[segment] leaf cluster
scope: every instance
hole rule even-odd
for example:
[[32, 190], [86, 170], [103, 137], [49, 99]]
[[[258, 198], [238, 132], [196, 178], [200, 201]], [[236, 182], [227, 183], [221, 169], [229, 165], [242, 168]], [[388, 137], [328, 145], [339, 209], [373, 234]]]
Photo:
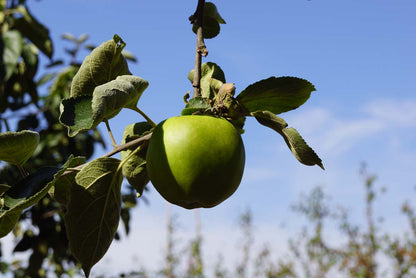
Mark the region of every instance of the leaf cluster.
[[[226, 83], [225, 79], [225, 75], [221, 68], [215, 63], [209, 62], [201, 65], [201, 96], [190, 99], [182, 111], [182, 115], [201, 114], [211, 114], [227, 118], [242, 132], [246, 117], [253, 117], [261, 124], [274, 130], [281, 135], [289, 148], [298, 161], [306, 165], [317, 165], [324, 169], [321, 159], [305, 141], [296, 129], [289, 127], [285, 120], [281, 118], [277, 115], [297, 108], [306, 102], [315, 88], [309, 81], [295, 77], [271, 77], [267, 79], [261, 80], [250, 85], [235, 97], [235, 88], [233, 83]], [[192, 83], [194, 76], [194, 69], [188, 74], [188, 78]]]

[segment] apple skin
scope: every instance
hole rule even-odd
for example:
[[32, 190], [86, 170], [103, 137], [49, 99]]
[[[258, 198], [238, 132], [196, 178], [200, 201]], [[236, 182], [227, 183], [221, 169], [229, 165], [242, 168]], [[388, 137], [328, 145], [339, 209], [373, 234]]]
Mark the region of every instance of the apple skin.
[[148, 174], [153, 185], [160, 194], [169, 202], [188, 209], [203, 207], [208, 208], [216, 206], [232, 195], [238, 187], [242, 178], [245, 162], [245, 152], [242, 139], [236, 128], [229, 122], [222, 118], [204, 115], [189, 115], [169, 118], [156, 126], [149, 143], [146, 157]]

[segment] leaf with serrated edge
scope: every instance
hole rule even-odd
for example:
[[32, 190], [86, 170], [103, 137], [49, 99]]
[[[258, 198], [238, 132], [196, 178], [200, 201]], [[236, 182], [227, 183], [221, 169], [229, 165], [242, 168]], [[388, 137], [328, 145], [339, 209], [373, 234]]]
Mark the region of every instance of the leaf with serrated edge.
[[[225, 83], [225, 77], [224, 73], [220, 67], [216, 63], [208, 62], [201, 65], [201, 97], [212, 99], [215, 95], [215, 93], [211, 86], [218, 87], [223, 84], [218, 83], [220, 82]], [[188, 79], [193, 83], [194, 74], [194, 70], [191, 70], [188, 75]]]
[[[146, 165], [146, 161], [147, 143], [146, 145], [142, 145], [139, 146], [141, 149], [131, 156], [123, 165], [122, 170], [123, 174], [126, 178], [131, 186], [137, 190], [138, 196], [142, 195], [144, 189], [149, 180], [147, 173]], [[124, 144], [136, 139], [148, 133], [153, 127], [147, 122], [139, 122], [137, 123], [131, 124], [126, 127], [123, 133], [123, 136], [121, 144]], [[122, 160], [126, 159], [137, 147], [121, 151], [120, 155]]]
[[279, 114], [285, 112], [295, 109], [305, 103], [310, 96], [311, 92], [315, 91], [315, 87], [311, 83], [306, 80], [295, 77], [270, 77], [270, 78], [262, 80], [250, 85], [235, 98], [250, 112], [261, 111], [269, 111], [275, 114]]
[[294, 155], [300, 162], [306, 165], [312, 166], [317, 165], [324, 169], [322, 161], [314, 151], [307, 144], [295, 128], [290, 127], [282, 130], [285, 136], [286, 142]]
[[16, 132], [12, 132], [0, 133], [0, 160], [2, 160], [15, 165], [23, 165], [31, 156], [35, 150], [39, 142], [39, 135], [37, 132], [26, 130]]
[[70, 249], [74, 256], [82, 263], [82, 267], [87, 277], [93, 265], [99, 261], [104, 256], [112, 241], [117, 230], [120, 216], [121, 204], [121, 185], [123, 176], [118, 169], [120, 161], [113, 158], [99, 158], [88, 163], [75, 177], [75, 182], [72, 187], [65, 217], [65, 221]]
[[48, 167], [40, 168], [39, 170], [23, 179], [6, 191], [2, 197], [3, 207], [0, 211], [0, 237], [3, 237], [11, 231], [17, 222], [22, 211], [39, 202], [48, 192], [53, 185], [66, 170], [72, 158], [71, 156], [67, 163], [62, 168]]
[[307, 144], [295, 128], [287, 128], [288, 125], [285, 120], [275, 115], [269, 111], [256, 111], [258, 112], [251, 113], [250, 116], [254, 116], [259, 123], [272, 129], [279, 133], [284, 139], [289, 148], [300, 163], [311, 166], [317, 165], [324, 169], [321, 159], [318, 156]]
[[127, 62], [121, 53], [126, 44], [124, 42], [118, 35], [114, 35], [113, 39], [105, 42], [96, 48], [86, 57], [77, 73], [74, 77], [71, 87], [71, 96], [74, 97], [81, 95], [85, 95], [92, 96], [95, 87], [103, 84], [115, 79], [118, 75], [126, 75], [131, 74], [128, 68]]

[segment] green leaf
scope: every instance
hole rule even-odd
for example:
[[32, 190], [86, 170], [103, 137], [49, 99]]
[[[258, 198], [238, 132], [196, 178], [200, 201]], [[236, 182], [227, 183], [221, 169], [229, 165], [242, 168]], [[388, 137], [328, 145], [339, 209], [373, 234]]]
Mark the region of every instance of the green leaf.
[[[207, 39], [213, 38], [217, 36], [220, 32], [220, 24], [224, 24], [226, 23], [219, 13], [215, 5], [211, 2], [206, 2], [204, 7], [203, 26], [203, 37]], [[197, 32], [197, 26], [194, 22], [192, 30], [196, 34]]]
[[53, 52], [53, 46], [52, 41], [49, 34], [49, 30], [45, 26], [38, 22], [36, 18], [30, 13], [26, 6], [20, 5], [17, 9], [22, 15], [22, 17], [15, 19], [14, 26], [18, 30], [35, 45], [41, 51], [50, 58], [52, 58]]
[[245, 106], [247, 110], [251, 112], [260, 111], [269, 111], [275, 114], [279, 114], [285, 112], [295, 109], [304, 103], [309, 98], [312, 91], [315, 91], [315, 87], [311, 83], [306, 80], [294, 77], [271, 77], [267, 79], [262, 80], [250, 85], [237, 96], [236, 98], [241, 104]]
[[126, 60], [121, 53], [126, 44], [124, 42], [118, 35], [114, 35], [113, 39], [105, 42], [96, 48], [86, 57], [72, 82], [71, 91], [71, 96], [76, 97], [82, 95], [92, 96], [95, 88], [96, 87], [115, 79], [120, 75], [127, 75], [131, 74], [128, 68]]
[[94, 126], [94, 122], [92, 118], [92, 97], [88, 96], [79, 96], [74, 98], [73, 97], [66, 99], [62, 100], [60, 108], [61, 112], [59, 120], [62, 124], [68, 128], [68, 135], [72, 137], [78, 134], [79, 132], [91, 129]]
[[18, 31], [12, 30], [13, 31], [8, 31], [2, 34], [0, 41], [0, 81], [5, 82], [12, 76], [16, 69], [18, 62], [23, 50], [23, 40], [21, 35]]
[[197, 97], [190, 99], [183, 110], [182, 109], [181, 115], [191, 115], [198, 112], [204, 113], [203, 112], [211, 109], [211, 105], [209, 104], [209, 100], [206, 98], [200, 97]]
[[215, 19], [218, 23], [222, 24], [226, 24], [225, 20], [223, 19], [219, 13], [217, 8], [214, 3], [210, 2], [206, 2], [204, 8], [204, 14], [205, 16], [209, 16]]
[[3, 193], [7, 191], [10, 187], [9, 185], [5, 184], [0, 184], [0, 195], [1, 197]]
[[295, 157], [303, 164], [311, 166], [317, 165], [324, 169], [324, 167], [321, 160], [311, 147], [310, 148], [295, 128], [287, 128], [288, 125], [285, 120], [275, 115], [271, 112], [267, 111], [258, 111], [250, 114], [254, 116], [259, 123], [272, 129], [279, 133], [284, 139], [287, 145], [292, 152]]
[[39, 142], [39, 135], [37, 132], [26, 130], [18, 132], [12, 132], [0, 133], [0, 160], [2, 160], [15, 165], [23, 165], [31, 156], [35, 150]]
[[[203, 23], [203, 38], [208, 39], [210, 39], [216, 37], [220, 32], [220, 25], [216, 19], [209, 16], [204, 16]], [[197, 25], [194, 24], [192, 30], [196, 35], [197, 32]]]
[[[225, 77], [224, 73], [220, 67], [216, 64], [211, 62], [201, 64], [201, 96], [205, 98], [213, 99], [215, 97], [216, 93], [225, 81]], [[188, 78], [193, 84], [194, 72], [192, 69], [188, 75]]]
[[58, 178], [65, 172], [66, 168], [45, 167], [38, 170], [17, 183], [4, 193], [1, 200], [3, 204], [2, 208], [0, 210], [0, 237], [7, 235], [13, 228], [17, 222], [22, 211], [39, 202], [48, 192]]
[[34, 44], [26, 43], [25, 42], [23, 48], [22, 53], [22, 57], [25, 63], [25, 69], [26, 67], [25, 75], [26, 75], [31, 79], [33, 79], [37, 72], [38, 66], [38, 50]]
[[295, 128], [290, 127], [290, 128], [283, 129], [284, 137], [287, 144], [297, 159], [302, 163], [310, 166], [317, 165], [324, 170], [324, 167], [321, 160], [311, 147], [310, 148]]
[[[70, 194], [70, 189], [75, 179], [77, 171], [71, 171], [67, 172], [58, 178], [56, 180], [53, 187], [51, 187], [48, 193], [57, 201], [65, 206], [68, 203]], [[66, 163], [65, 162], [64, 168], [74, 168], [78, 166], [86, 163], [86, 157], [73, 157], [72, 154]]]
[[[147, 145], [148, 144], [144, 143], [137, 148], [141, 148], [127, 160], [123, 165], [122, 170], [123, 174], [126, 178], [131, 186], [136, 189], [139, 197], [142, 193], [146, 185], [149, 181], [146, 168], [146, 161]], [[149, 132], [153, 127], [147, 122], [140, 122], [128, 125], [125, 129], [123, 135], [122, 144], [124, 144], [143, 136]], [[133, 148], [121, 151], [121, 159], [123, 160], [127, 159], [130, 154], [136, 149]]]
[[123, 176], [118, 169], [120, 161], [113, 158], [99, 158], [88, 163], [75, 177], [75, 182], [71, 188], [70, 197], [65, 218], [70, 249], [74, 256], [82, 263], [82, 267], [87, 277], [88, 277], [91, 267], [103, 257], [110, 245], [115, 235], [119, 223], [121, 206], [121, 185]]
[[139, 77], [130, 75], [118, 76], [115, 80], [114, 80], [96, 87], [92, 97], [86, 96], [71, 97], [62, 101], [60, 119], [61, 123], [68, 127], [68, 134], [73, 137], [81, 131], [92, 129], [104, 120], [110, 119], [117, 115], [123, 108], [133, 108], [137, 106], [137, 102], [148, 85], [147, 81]]

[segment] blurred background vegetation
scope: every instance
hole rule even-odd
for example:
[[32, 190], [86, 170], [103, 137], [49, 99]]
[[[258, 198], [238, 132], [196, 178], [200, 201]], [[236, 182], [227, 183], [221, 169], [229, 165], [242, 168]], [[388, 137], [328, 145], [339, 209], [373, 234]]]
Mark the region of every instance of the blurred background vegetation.
[[[288, 254], [277, 259], [273, 254], [273, 246], [267, 246], [258, 252], [253, 249], [253, 244], [256, 239], [253, 217], [249, 209], [239, 218], [240, 233], [243, 240], [239, 241], [240, 261], [233, 267], [226, 266], [221, 258], [227, 255], [219, 253], [218, 264], [211, 270], [204, 266], [202, 243], [204, 239], [197, 214], [195, 219], [196, 233], [193, 238], [187, 239], [183, 247], [176, 239], [178, 221], [174, 216], [168, 215], [166, 231], [167, 235], [164, 262], [159, 271], [155, 273], [144, 268], [131, 273], [120, 273], [119, 277], [133, 277], [200, 278], [204, 277], [231, 278], [265, 277], [269, 278], [290, 277], [416, 277], [416, 212], [409, 202], [402, 203], [402, 212], [407, 219], [402, 234], [391, 235], [383, 229], [383, 222], [374, 214], [374, 205], [378, 195], [384, 192], [383, 188], [378, 188], [375, 175], [368, 174], [364, 165], [361, 169], [365, 191], [365, 226], [356, 225], [351, 221], [348, 211], [332, 203], [321, 187], [317, 187], [300, 199], [292, 208], [306, 219], [306, 223], [303, 229], [289, 241]], [[0, 0], [0, 132], [29, 129], [39, 132], [41, 140], [38, 148], [24, 168], [30, 173], [43, 166], [63, 164], [71, 154], [89, 159], [97, 148], [105, 148], [105, 144], [98, 130], [81, 133], [75, 137], [68, 137], [65, 128], [59, 124], [59, 105], [62, 98], [68, 97], [71, 80], [81, 65], [76, 56], [80, 50], [93, 48], [88, 42], [88, 35], [77, 37], [67, 34], [62, 35], [62, 39], [70, 43], [71, 47], [66, 48], [67, 58], [52, 60], [55, 45], [50, 39], [48, 27], [39, 22], [30, 12], [24, 0]], [[0, 240], [0, 273], [9, 277], [81, 277], [80, 267], [68, 251], [68, 244], [63, 218], [64, 208], [47, 196], [35, 206], [23, 213], [18, 224], [13, 231], [15, 245], [12, 254], [2, 254]], [[133, 190], [126, 184], [123, 198], [122, 223], [119, 227], [129, 233], [130, 210], [137, 205], [137, 199]], [[20, 178], [19, 169], [0, 163], [0, 184], [15, 184]], [[329, 224], [337, 227], [338, 237], [335, 242], [326, 236]], [[13, 255], [20, 252], [27, 254], [27, 260], [15, 260]], [[133, 55], [124, 53], [131, 62], [137, 61]], [[40, 64], [47, 65], [40, 70]], [[144, 194], [140, 201], [146, 201]]]

